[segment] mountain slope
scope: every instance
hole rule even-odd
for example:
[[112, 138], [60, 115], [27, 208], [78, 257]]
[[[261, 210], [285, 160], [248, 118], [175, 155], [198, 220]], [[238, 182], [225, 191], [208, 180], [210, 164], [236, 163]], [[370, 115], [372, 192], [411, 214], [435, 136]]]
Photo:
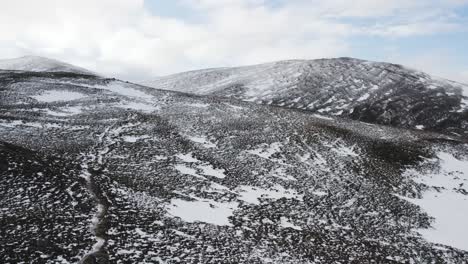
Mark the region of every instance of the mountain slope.
[[5, 263], [25, 262], [142, 263], [365, 263], [371, 260], [377, 263], [465, 263], [468, 257], [465, 223], [468, 219], [459, 209], [466, 207], [468, 172], [460, 165], [468, 162], [468, 146], [463, 138], [429, 132], [408, 130], [313, 114], [301, 111], [208, 96], [199, 96], [155, 89], [89, 75], [56, 73], [0, 72], [0, 184], [1, 196], [0, 254]]
[[432, 77], [424, 73], [393, 64], [373, 62], [347, 58], [332, 59], [283, 61], [246, 67], [211, 69], [182, 73], [159, 78], [142, 84], [159, 89], [179, 91], [203, 95], [212, 95], [235, 98], [260, 103], [304, 110], [330, 115], [334, 115], [367, 122], [409, 128], [468, 135], [468, 86], [454, 82]]
[[66, 63], [56, 60], [43, 57], [35, 56], [26, 56], [18, 58], [12, 59], [8, 59], [0, 60], [0, 70], [12, 70], [21, 71], [44, 72], [70, 72], [84, 74], [96, 75], [96, 74], [83, 68], [79, 67]]

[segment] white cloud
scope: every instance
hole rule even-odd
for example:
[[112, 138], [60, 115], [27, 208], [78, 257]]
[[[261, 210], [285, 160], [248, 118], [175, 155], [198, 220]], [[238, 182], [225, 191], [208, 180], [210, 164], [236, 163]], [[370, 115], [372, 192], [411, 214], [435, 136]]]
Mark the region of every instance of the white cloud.
[[411, 14], [419, 16], [426, 13], [433, 13], [437, 11], [445, 12], [448, 9], [456, 7], [467, 3], [468, 1], [464, 0], [355, 0], [351, 1], [347, 0], [329, 0], [325, 1], [317, 0], [302, 0], [303, 3], [308, 3], [319, 11], [334, 17], [363, 17], [367, 18], [374, 17], [381, 17], [399, 16]]
[[464, 70], [460, 72], [459, 76], [460, 77], [456, 79], [459, 80], [465, 84], [468, 84], [468, 70]]
[[463, 26], [457, 23], [441, 21], [437, 22], [429, 21], [423, 21], [421, 22], [411, 22], [406, 24], [384, 25], [377, 25], [372, 27], [365, 30], [369, 35], [373, 35], [387, 37], [403, 37], [423, 35], [428, 35], [437, 33], [442, 32], [447, 32], [459, 30], [463, 30]]
[[[436, 1], [432, 0], [378, 0], [331, 0], [327, 1], [311, 0], [289, 0], [272, 9], [267, 0], [178, 0], [199, 15], [200, 20], [194, 22], [181, 17], [168, 18], [154, 15], [148, 10], [143, 0], [44, 0], [38, 1], [16, 0], [0, 3], [0, 57], [6, 58], [30, 54], [40, 55], [63, 60], [108, 75], [135, 80], [194, 68], [248, 64], [283, 59], [331, 57], [349, 55], [352, 45], [347, 39], [352, 36], [377, 35], [387, 37], [401, 37], [460, 30], [459, 19], [452, 14], [452, 10], [468, 1], [462, 0]], [[362, 19], [361, 23], [350, 23], [349, 19]]]
[[432, 75], [468, 84], [468, 71], [465, 64], [463, 66], [464, 60], [458, 56], [455, 52], [443, 49], [432, 49], [427, 51], [423, 51], [416, 54], [408, 55], [400, 55], [397, 50], [392, 50], [390, 55], [385, 58], [387, 61], [391, 61], [419, 70], [421, 70]]

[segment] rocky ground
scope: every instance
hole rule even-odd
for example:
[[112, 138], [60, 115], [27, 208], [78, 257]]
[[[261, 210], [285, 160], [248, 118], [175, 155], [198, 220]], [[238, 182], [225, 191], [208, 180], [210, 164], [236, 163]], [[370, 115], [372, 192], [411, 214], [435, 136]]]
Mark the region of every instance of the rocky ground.
[[[445, 220], [439, 208], [459, 210], [466, 207], [468, 172], [465, 168], [468, 158], [468, 146], [464, 135], [413, 130], [371, 124], [297, 110], [210, 96], [200, 96], [160, 90], [85, 74], [68, 73], [1, 71], [0, 76], [0, 237], [2, 263], [329, 263], [468, 263], [468, 249], [464, 214], [453, 214], [448, 231], [439, 226]], [[444, 237], [440, 232], [453, 236]]]

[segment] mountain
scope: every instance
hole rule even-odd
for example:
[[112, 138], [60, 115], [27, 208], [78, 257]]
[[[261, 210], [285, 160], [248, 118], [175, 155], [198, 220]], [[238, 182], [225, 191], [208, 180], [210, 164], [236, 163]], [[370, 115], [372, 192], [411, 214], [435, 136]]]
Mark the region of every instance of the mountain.
[[467, 212], [468, 146], [466, 139], [460, 136], [371, 124], [344, 118], [325, 116], [304, 111], [212, 96], [202, 96], [156, 89], [111, 79], [79, 73], [0, 71], [0, 207], [0, 253], [3, 263], [261, 263], [447, 263], [465, 263], [468, 258]]
[[442, 132], [468, 136], [468, 85], [433, 77], [427, 74], [398, 65], [347, 58], [284, 61], [244, 67], [210, 69], [181, 73], [160, 78], [141, 84], [160, 89], [171, 90], [197, 94], [234, 98], [258, 103], [298, 109], [329, 115], [344, 117], [371, 123], [389, 125], [399, 127]]
[[96, 74], [83, 68], [72, 65], [67, 63], [61, 62], [57, 60], [46, 58], [38, 56], [25, 56], [20, 58], [8, 59], [0, 60], [0, 70], [30, 71], [35, 72], [70, 72], [79, 73], [83, 74], [96, 75]]

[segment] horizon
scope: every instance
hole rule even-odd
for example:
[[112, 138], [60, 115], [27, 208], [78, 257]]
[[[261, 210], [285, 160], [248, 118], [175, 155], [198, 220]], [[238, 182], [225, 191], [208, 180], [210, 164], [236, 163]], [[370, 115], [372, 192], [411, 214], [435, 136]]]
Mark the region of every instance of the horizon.
[[33, 57], [46, 59], [55, 61], [86, 70], [95, 74], [100, 75], [111, 78], [115, 78], [119, 79], [123, 81], [128, 81], [134, 83], [142, 83], [170, 76], [188, 72], [193, 72], [214, 69], [230, 68], [247, 67], [281, 62], [288, 61], [307, 61], [322, 60], [345, 59], [345, 58], [364, 61], [369, 62], [382, 63], [386, 63], [399, 65], [411, 70], [419, 71], [431, 75], [431, 77], [444, 79], [449, 81], [453, 81], [464, 85], [468, 85], [468, 80], [464, 81], [460, 81], [454, 80], [426, 72], [420, 69], [414, 68], [410, 66], [405, 65], [396, 63], [381, 61], [375, 61], [367, 60], [359, 58], [351, 57], [344, 56], [340, 57], [318, 58], [314, 59], [300, 59], [280, 60], [263, 62], [245, 65], [223, 66], [204, 68], [195, 69], [191, 69], [184, 71], [171, 73], [164, 75], [157, 76], [153, 76], [153, 79], [136, 80], [122, 79], [116, 76], [110, 75], [104, 75], [100, 72], [92, 71], [81, 66], [66, 61], [62, 61], [58, 59], [47, 57], [35, 55], [24, 55], [24, 56], [13, 58], [0, 58], [0, 62], [10, 60], [17, 60], [23, 58], [29, 58]]
[[[7, 59], [30, 55], [45, 57], [69, 63], [108, 76], [131, 81], [142, 81], [177, 73], [200, 69], [252, 65], [285, 60], [308, 60], [326, 58], [351, 57], [364, 60], [393, 63], [422, 71], [435, 76], [463, 83], [468, 83], [468, 52], [464, 47], [468, 46], [468, 0], [432, 1], [374, 1], [360, 0], [352, 3], [335, 0], [326, 2], [296, 0], [290, 1], [242, 0], [238, 1], [226, 0], [180, 0], [168, 2], [139, 0], [95, 1], [87, 0], [79, 2], [46, 0], [32, 3], [24, 0], [1, 4], [0, 22], [9, 27], [0, 27], [0, 57]], [[21, 7], [27, 4], [33, 8], [27, 12]]]

